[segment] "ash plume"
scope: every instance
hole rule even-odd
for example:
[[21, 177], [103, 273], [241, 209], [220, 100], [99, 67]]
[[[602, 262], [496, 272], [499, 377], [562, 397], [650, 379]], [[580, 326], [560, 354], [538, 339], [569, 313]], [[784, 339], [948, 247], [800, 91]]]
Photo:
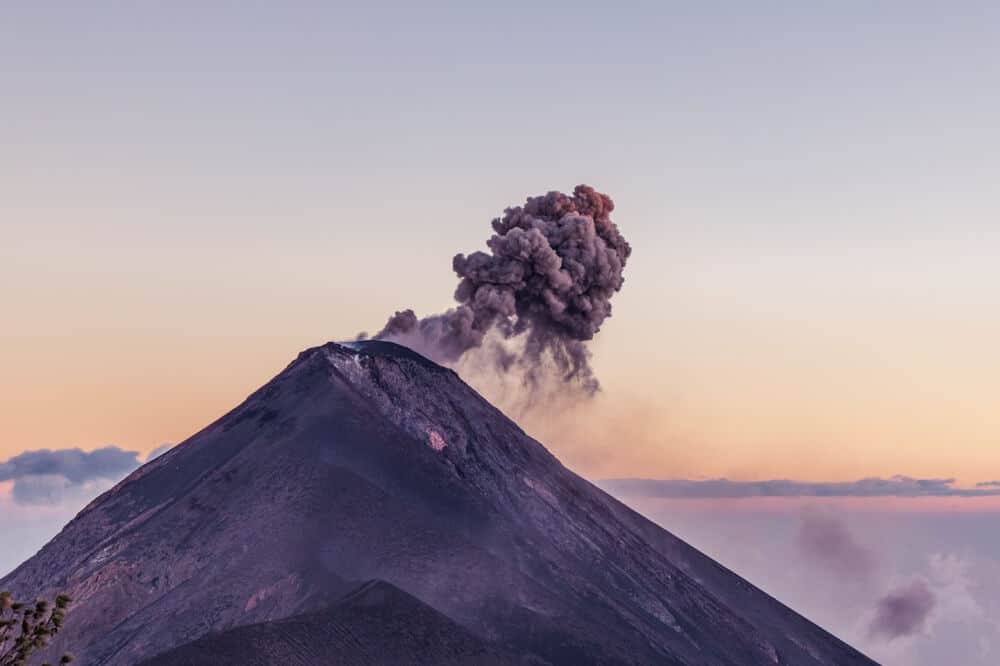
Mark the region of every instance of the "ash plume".
[[869, 584], [877, 570], [879, 565], [878, 558], [874, 552], [857, 541], [846, 525], [834, 515], [813, 511], [808, 511], [802, 514], [798, 539], [799, 549], [808, 562], [817, 564], [837, 574], [840, 580], [848, 583]]
[[870, 634], [890, 641], [896, 638], [909, 636], [922, 631], [927, 619], [938, 601], [925, 581], [918, 579], [911, 583], [892, 591], [879, 601], [874, 618], [870, 626]]
[[487, 242], [488, 252], [455, 255], [452, 266], [460, 281], [453, 297], [459, 304], [446, 312], [419, 319], [410, 308], [395, 313], [375, 338], [400, 342], [444, 363], [456, 362], [472, 349], [483, 353], [498, 371], [520, 370], [527, 385], [536, 387], [552, 367], [563, 381], [576, 383], [590, 394], [600, 388], [591, 368], [586, 342], [592, 339], [611, 312], [611, 298], [623, 285], [623, 269], [632, 250], [609, 216], [615, 206], [609, 197], [585, 185], [578, 185], [571, 196], [555, 191], [528, 199], [524, 205], [506, 209], [502, 217], [492, 220], [494, 234]]

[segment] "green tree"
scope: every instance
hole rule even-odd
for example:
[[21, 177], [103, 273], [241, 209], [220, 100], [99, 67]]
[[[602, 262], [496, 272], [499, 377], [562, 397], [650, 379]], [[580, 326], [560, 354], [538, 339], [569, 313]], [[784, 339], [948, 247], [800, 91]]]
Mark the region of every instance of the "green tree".
[[[57, 596], [53, 605], [45, 600], [39, 600], [32, 604], [17, 602], [9, 592], [0, 592], [0, 666], [27, 666], [30, 655], [36, 651], [47, 646], [49, 641], [61, 628], [71, 600], [66, 594]], [[69, 664], [73, 659], [71, 655], [65, 654], [59, 660], [59, 664]]]

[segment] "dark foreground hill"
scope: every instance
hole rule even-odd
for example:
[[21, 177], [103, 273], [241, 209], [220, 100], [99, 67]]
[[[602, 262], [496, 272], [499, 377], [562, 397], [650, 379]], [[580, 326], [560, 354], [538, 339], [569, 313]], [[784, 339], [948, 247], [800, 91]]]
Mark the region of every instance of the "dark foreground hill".
[[298, 616], [329, 607], [364, 581], [378, 578], [406, 591], [487, 643], [542, 664], [583, 666], [589, 664], [871, 664], [869, 659], [563, 467], [555, 458], [450, 371], [390, 342], [329, 344], [303, 352], [286, 370], [217, 422], [145, 466], [86, 507], [54, 540], [0, 583], [23, 597], [65, 591], [76, 600], [65, 630], [59, 634], [52, 652], [70, 648], [87, 665], [129, 666], [214, 632]]
[[370, 581], [323, 611], [280, 620], [238, 627], [221, 633], [214, 633], [142, 663], [142, 666], [263, 666], [279, 664], [283, 666], [419, 666], [427, 664], [438, 666], [521, 666], [524, 662], [499, 650], [408, 594], [383, 581]]

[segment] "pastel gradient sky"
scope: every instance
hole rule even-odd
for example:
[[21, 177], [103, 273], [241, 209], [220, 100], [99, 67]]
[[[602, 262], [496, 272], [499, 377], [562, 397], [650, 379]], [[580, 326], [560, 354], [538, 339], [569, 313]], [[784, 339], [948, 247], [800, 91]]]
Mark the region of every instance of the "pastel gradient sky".
[[9, 3], [0, 12], [0, 458], [28, 449], [116, 445], [143, 451], [185, 438], [229, 409], [306, 347], [377, 328], [399, 306], [427, 313], [447, 307], [455, 284], [450, 256], [482, 248], [491, 218], [526, 196], [587, 182], [613, 196], [617, 222], [635, 248], [614, 313], [592, 348], [605, 389], [591, 418], [575, 427], [528, 425], [570, 465], [589, 476], [851, 479], [871, 475], [956, 476], [965, 484], [1000, 477], [1000, 188], [1000, 5], [991, 2], [683, 3], [471, 3], [210, 3]]

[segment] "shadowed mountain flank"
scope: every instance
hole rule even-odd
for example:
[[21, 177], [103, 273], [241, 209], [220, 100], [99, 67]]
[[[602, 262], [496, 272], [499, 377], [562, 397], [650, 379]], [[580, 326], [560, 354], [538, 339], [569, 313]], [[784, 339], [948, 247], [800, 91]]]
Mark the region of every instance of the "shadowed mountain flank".
[[144, 662], [140, 666], [251, 666], [277, 664], [285, 666], [377, 666], [384, 664], [399, 666], [417, 666], [428, 664], [439, 666], [515, 666], [527, 663], [488, 644], [430, 607], [388, 583], [381, 581], [370, 581], [328, 608], [318, 612], [275, 621], [238, 627], [218, 634], [214, 633]]
[[[462, 634], [536, 664], [567, 665], [606, 664], [871, 664], [870, 660], [570, 471], [452, 372], [390, 342], [356, 342], [311, 348], [237, 408], [175, 448], [148, 463], [85, 508], [57, 537], [0, 583], [21, 597], [66, 592], [75, 599], [71, 618], [54, 643], [53, 653], [69, 648], [87, 665], [123, 666], [139, 662], [205, 636], [253, 624], [265, 632], [338, 605], [365, 580], [384, 580], [380, 587], [436, 613], [433, 626], [460, 626]], [[301, 649], [323, 650], [321, 642]]]

